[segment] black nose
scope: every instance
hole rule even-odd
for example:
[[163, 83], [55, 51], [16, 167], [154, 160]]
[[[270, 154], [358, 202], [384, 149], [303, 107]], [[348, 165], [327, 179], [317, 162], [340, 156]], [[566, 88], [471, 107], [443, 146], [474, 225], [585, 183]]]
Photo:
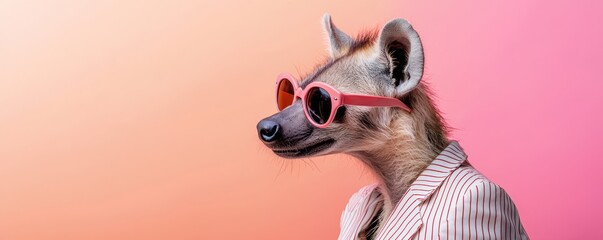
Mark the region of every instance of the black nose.
[[259, 135], [261, 139], [262, 140], [266, 142], [271, 142], [277, 140], [280, 136], [281, 132], [281, 128], [279, 124], [274, 121], [270, 120], [263, 120], [258, 123], [257, 128]]

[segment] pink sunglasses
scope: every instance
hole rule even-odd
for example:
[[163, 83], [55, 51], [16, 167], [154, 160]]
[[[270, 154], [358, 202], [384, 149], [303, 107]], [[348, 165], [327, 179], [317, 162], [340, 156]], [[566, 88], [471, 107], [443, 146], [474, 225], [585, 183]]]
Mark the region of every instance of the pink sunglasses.
[[278, 76], [276, 84], [276, 97], [278, 110], [281, 111], [295, 102], [297, 98], [302, 99], [302, 106], [307, 119], [315, 126], [319, 128], [325, 128], [334, 120], [337, 109], [344, 105], [366, 106], [375, 107], [399, 107], [409, 112], [412, 110], [398, 99], [394, 98], [368, 95], [348, 94], [343, 94], [328, 84], [321, 82], [312, 82], [304, 88], [303, 90], [289, 73], [283, 73]]

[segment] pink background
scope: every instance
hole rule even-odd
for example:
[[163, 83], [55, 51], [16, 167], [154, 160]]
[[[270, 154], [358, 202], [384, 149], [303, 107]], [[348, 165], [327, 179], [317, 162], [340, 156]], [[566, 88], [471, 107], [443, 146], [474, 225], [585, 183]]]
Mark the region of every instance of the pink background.
[[339, 216], [350, 195], [362, 186], [375, 181], [355, 158], [339, 155], [292, 161], [277, 158], [259, 142], [254, 128], [258, 120], [274, 112], [273, 79], [280, 71], [307, 71], [326, 54], [320, 21], [323, 12], [330, 12], [337, 26], [352, 35], [396, 17], [408, 18], [422, 37], [426, 53], [426, 80], [437, 93], [438, 104], [475, 167], [507, 190], [519, 209], [524, 226], [533, 239], [603, 239], [603, 228], [598, 226], [603, 212], [600, 150], [603, 142], [602, 46], [603, 30], [602, 4], [595, 1], [403, 1], [361, 1], [357, 3], [342, 1], [257, 2], [253, 1], [79, 1], [60, 0], [54, 1], [0, 1], [0, 239], [334, 239], [338, 233]]
[[603, 231], [599, 225], [603, 211], [601, 204], [603, 193], [601, 170], [603, 165], [600, 153], [603, 142], [603, 95], [600, 91], [603, 85], [601, 80], [603, 49], [599, 44], [603, 42], [601, 4], [594, 1], [506, 1], [500, 2], [472, 1], [452, 4], [427, 4], [409, 9], [400, 4], [400, 15], [409, 17], [422, 34], [427, 50], [427, 79], [435, 86], [440, 105], [451, 125], [457, 128], [454, 135], [466, 150], [472, 163], [487, 176], [505, 188], [513, 198], [520, 211], [525, 228], [533, 239], [595, 239], [603, 237]]

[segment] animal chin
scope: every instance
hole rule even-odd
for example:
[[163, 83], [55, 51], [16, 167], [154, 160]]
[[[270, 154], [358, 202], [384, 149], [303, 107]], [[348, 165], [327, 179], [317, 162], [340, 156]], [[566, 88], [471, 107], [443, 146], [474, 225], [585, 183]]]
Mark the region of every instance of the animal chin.
[[308, 156], [313, 155], [329, 148], [335, 143], [335, 139], [327, 139], [310, 145], [306, 147], [301, 148], [279, 149], [272, 149], [273, 152], [279, 156], [287, 158], [295, 158]]

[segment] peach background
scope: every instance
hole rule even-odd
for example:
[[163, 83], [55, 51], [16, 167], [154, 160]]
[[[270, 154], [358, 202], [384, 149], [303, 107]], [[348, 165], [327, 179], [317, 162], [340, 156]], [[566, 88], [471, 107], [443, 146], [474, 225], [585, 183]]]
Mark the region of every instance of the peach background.
[[307, 71], [326, 54], [319, 17], [329, 11], [338, 25], [349, 33], [377, 26], [399, 15], [410, 20], [423, 38], [427, 56], [426, 80], [433, 84], [442, 110], [476, 167], [507, 190], [517, 204], [527, 231], [533, 239], [590, 239], [603, 237], [603, 229], [598, 226], [603, 212], [600, 167], [603, 130], [601, 64], [603, 35], [601, 5], [595, 1], [507, 1], [489, 2], [473, 0], [454, 3], [438, 1], [366, 2], [278, 1], [272, 2], [114, 1], [0, 1], [0, 239], [334, 239], [338, 232], [339, 215], [351, 193], [373, 180], [364, 167], [352, 158], [339, 155], [291, 162], [276, 157], [258, 142], [254, 126], [259, 119], [273, 113], [273, 76], [282, 71]]

